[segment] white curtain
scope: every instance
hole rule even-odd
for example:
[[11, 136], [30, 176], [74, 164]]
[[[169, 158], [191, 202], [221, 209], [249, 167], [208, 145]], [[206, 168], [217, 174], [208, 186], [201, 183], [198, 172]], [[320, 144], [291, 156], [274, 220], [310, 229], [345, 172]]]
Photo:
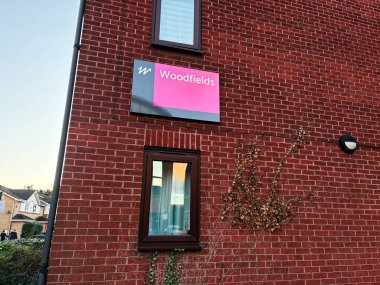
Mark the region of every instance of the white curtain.
[[172, 188], [173, 182], [172, 184], [173, 170], [173, 163], [169, 162], [163, 162], [162, 187], [160, 195], [160, 204], [159, 209], [160, 217], [159, 228], [158, 232], [161, 234], [169, 234], [169, 225], [173, 224], [173, 221], [171, 213], [171, 202]]

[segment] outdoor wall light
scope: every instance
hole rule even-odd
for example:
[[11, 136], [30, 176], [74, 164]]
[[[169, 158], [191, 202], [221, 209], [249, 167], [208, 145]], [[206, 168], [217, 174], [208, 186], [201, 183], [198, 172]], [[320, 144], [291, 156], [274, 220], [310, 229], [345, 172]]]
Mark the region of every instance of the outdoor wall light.
[[339, 145], [341, 148], [345, 153], [353, 153], [357, 148], [357, 143], [355, 138], [349, 135], [342, 135], [339, 139]]

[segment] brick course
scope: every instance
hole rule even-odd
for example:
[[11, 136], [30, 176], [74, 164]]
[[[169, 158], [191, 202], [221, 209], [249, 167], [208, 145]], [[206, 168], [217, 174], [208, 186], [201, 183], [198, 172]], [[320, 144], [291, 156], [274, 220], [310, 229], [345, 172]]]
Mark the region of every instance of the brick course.
[[[204, 249], [197, 253], [187, 253], [184, 257], [183, 279], [185, 284], [222, 284], [227, 285], [250, 284], [380, 284], [380, 34], [380, 5], [378, 1], [353, 0], [283, 1], [266, 0], [250, 1], [202, 1], [202, 18], [203, 56], [150, 47], [152, 1], [111, 1], [87, 0], [83, 31], [66, 155], [55, 230], [51, 250], [48, 284], [141, 284], [149, 262], [149, 254], [136, 251], [142, 176], [143, 146], [153, 146], [201, 150], [201, 239]], [[221, 194], [227, 191], [233, 177], [237, 146], [256, 137], [261, 150], [260, 170], [264, 171], [263, 182], [268, 182], [281, 156], [291, 141], [291, 136], [302, 122], [306, 126], [310, 143], [290, 159], [281, 176], [282, 196], [296, 197], [314, 190], [314, 203], [302, 202], [296, 218], [279, 232], [250, 234], [246, 230], [232, 227], [220, 219]], [[130, 114], [133, 58], [215, 72], [220, 74], [221, 124], [215, 124]], [[336, 140], [344, 133], [353, 133], [360, 145], [355, 154], [347, 155], [340, 150]], [[164, 256], [159, 255], [159, 265], [164, 263]]]

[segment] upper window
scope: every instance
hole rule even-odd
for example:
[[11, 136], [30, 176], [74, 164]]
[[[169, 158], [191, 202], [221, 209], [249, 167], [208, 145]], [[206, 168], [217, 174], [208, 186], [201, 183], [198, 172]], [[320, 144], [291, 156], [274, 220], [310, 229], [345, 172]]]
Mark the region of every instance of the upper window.
[[153, 28], [152, 43], [158, 45], [166, 46], [196, 52], [201, 52], [201, 0], [154, 0], [153, 15]]
[[188, 249], [200, 249], [199, 238], [199, 151], [183, 151], [168, 149], [146, 148], [144, 154], [143, 185], [138, 248], [141, 250], [161, 250], [181, 248]]

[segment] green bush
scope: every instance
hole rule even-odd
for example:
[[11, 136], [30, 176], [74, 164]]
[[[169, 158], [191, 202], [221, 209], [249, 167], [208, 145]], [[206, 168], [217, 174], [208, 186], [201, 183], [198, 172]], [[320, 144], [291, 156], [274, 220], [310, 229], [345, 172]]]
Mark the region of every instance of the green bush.
[[41, 235], [43, 230], [43, 226], [40, 224], [35, 224], [34, 235]]
[[22, 227], [22, 232], [24, 232], [26, 238], [31, 238], [35, 235], [40, 235], [42, 231], [43, 228], [41, 224], [33, 223], [25, 223]]
[[43, 242], [30, 240], [19, 240], [14, 242], [9, 241], [0, 243], [0, 284], [9, 285], [7, 284], [18, 285], [33, 285], [38, 283], [38, 271], [42, 252]]

